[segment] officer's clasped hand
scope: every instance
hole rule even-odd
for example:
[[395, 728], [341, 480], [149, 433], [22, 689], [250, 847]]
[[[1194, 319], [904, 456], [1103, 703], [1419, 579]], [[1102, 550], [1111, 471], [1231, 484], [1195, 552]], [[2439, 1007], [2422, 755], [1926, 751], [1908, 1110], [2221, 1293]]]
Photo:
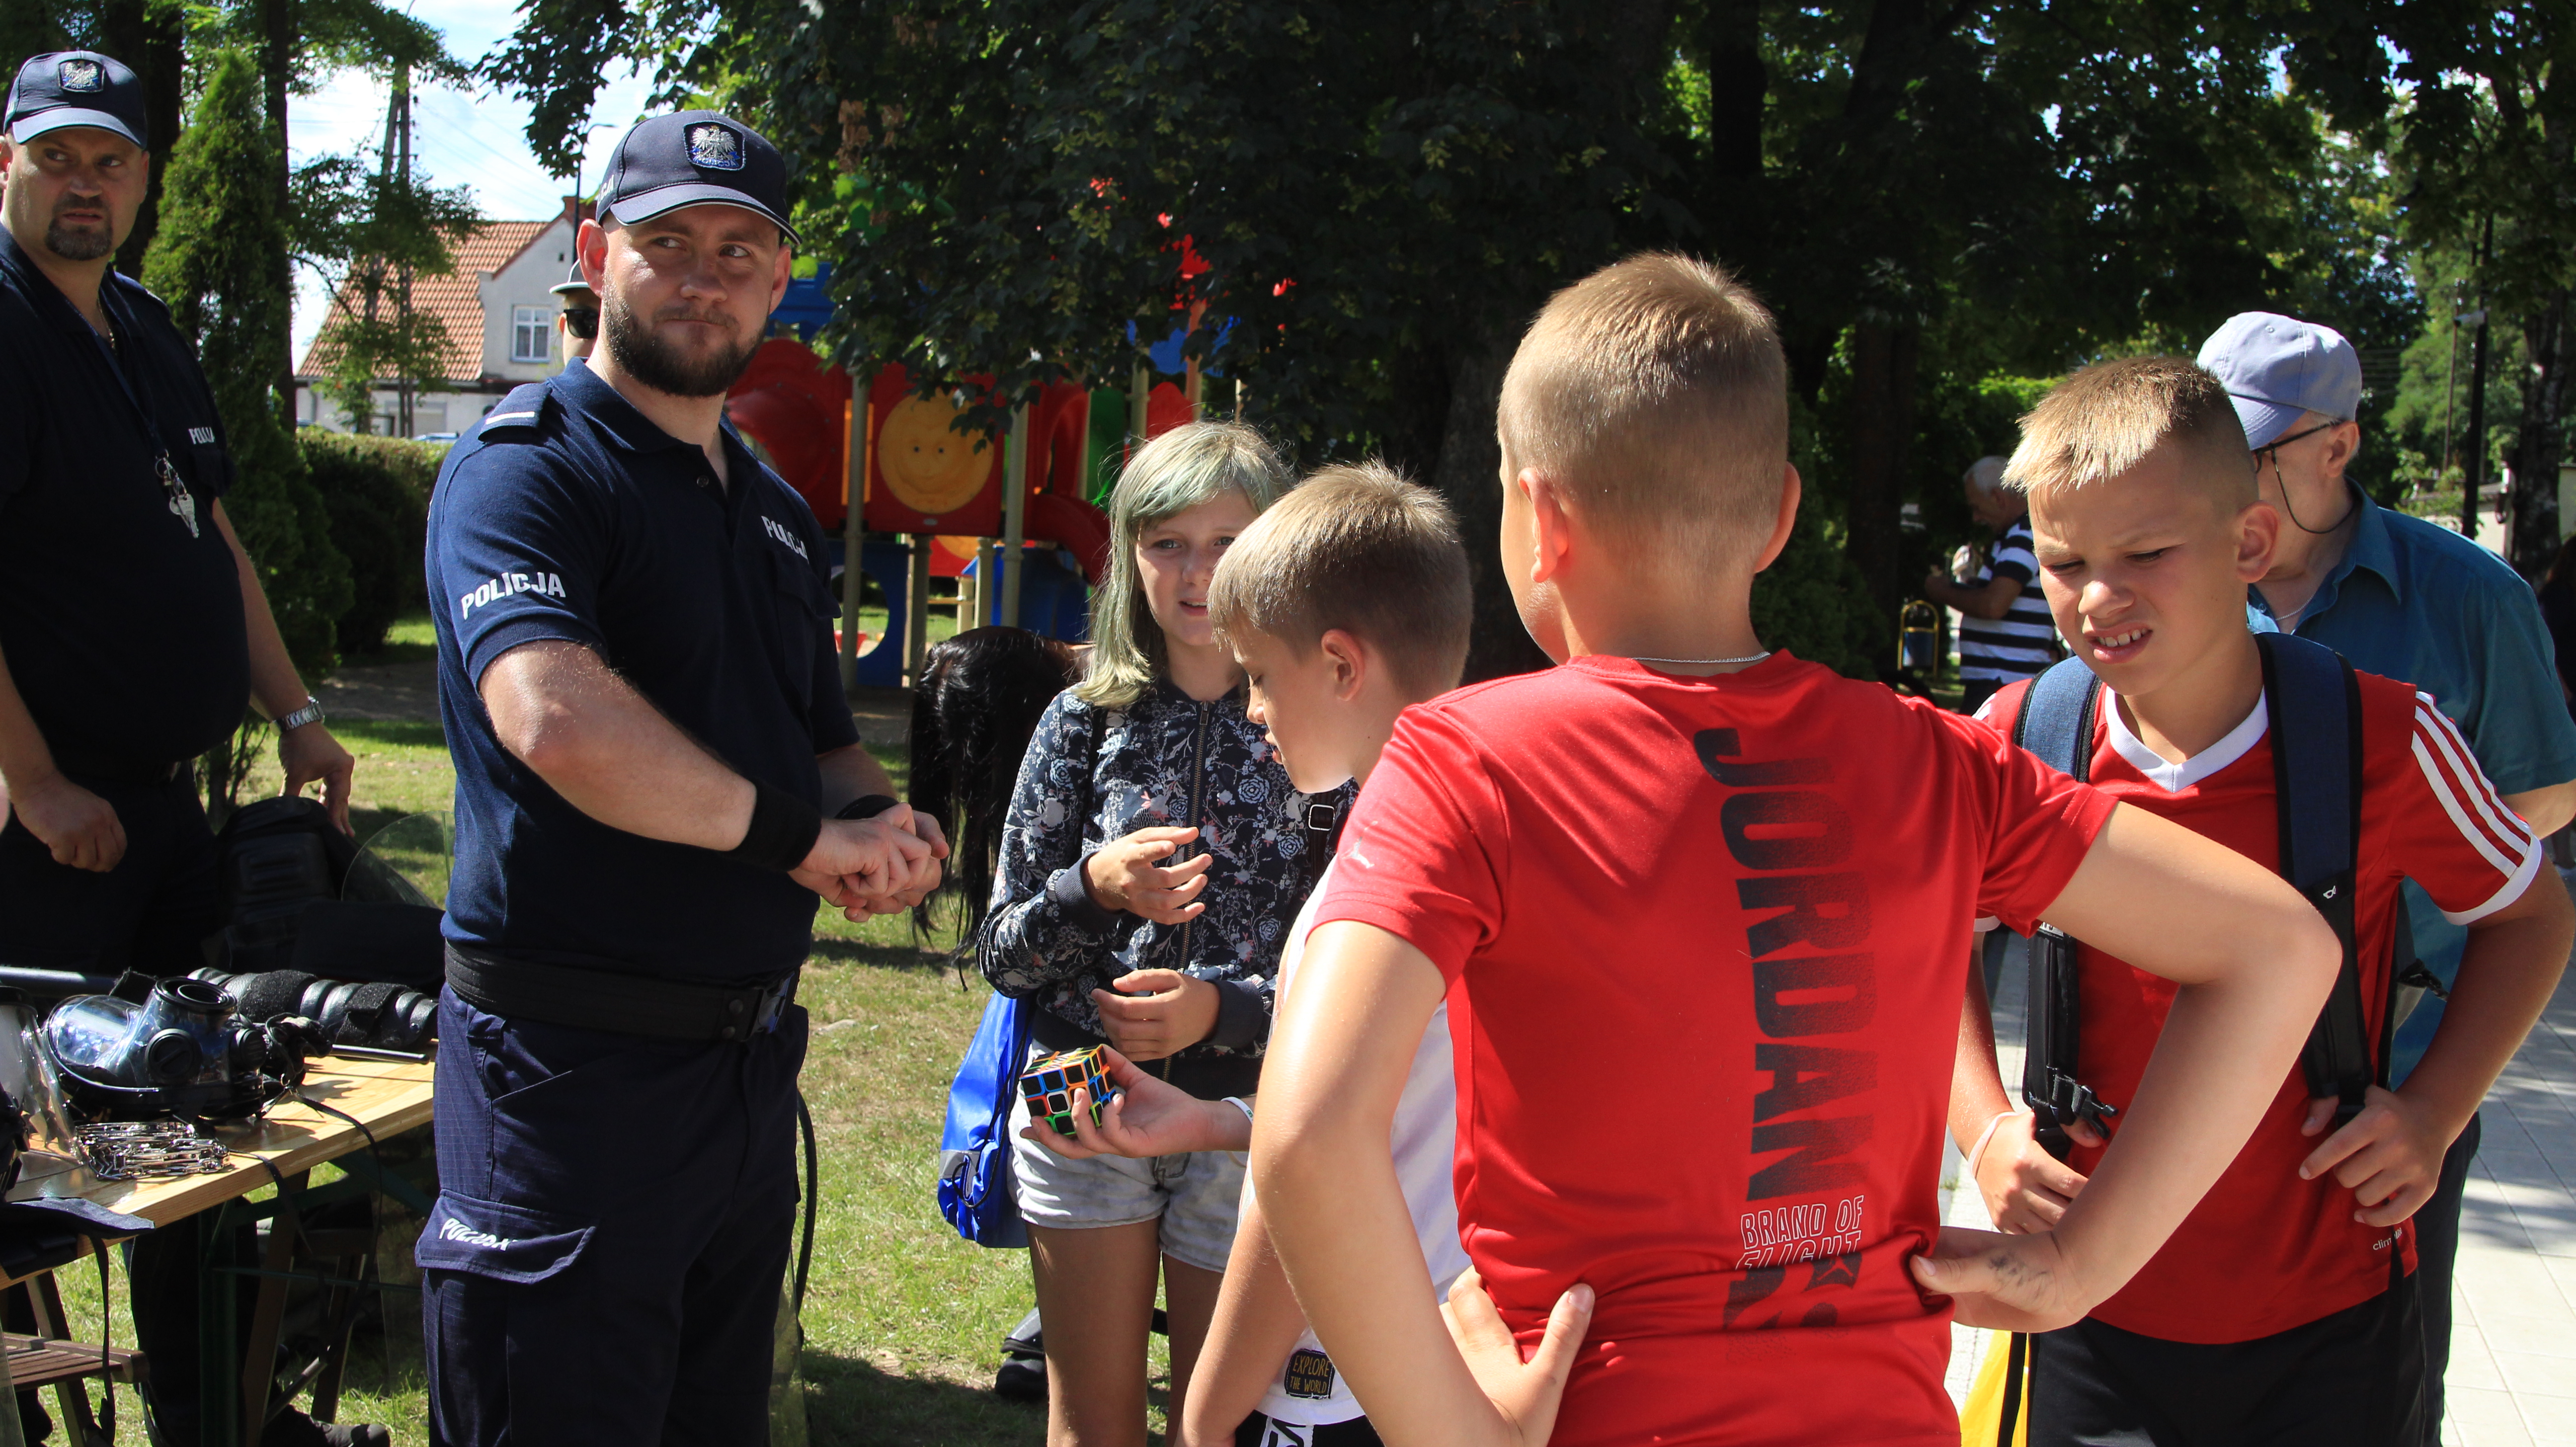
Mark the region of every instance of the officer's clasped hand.
[[934, 822], [900, 804], [863, 821], [826, 820], [805, 862], [790, 874], [853, 920], [907, 910], [937, 887], [948, 846]]

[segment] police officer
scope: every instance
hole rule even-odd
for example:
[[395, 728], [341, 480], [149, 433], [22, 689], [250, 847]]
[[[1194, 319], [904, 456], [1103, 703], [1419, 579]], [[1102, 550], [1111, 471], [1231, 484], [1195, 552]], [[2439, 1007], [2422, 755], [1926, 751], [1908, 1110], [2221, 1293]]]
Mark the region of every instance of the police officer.
[[438, 636], [442, 710], [459, 780], [436, 1103], [441, 1195], [419, 1243], [435, 1442], [764, 1442], [773, 1325], [792, 1231], [794, 1086], [807, 1028], [792, 994], [819, 895], [853, 915], [904, 909], [935, 887], [946, 844], [904, 806], [858, 738], [838, 682], [824, 535], [805, 504], [723, 423], [723, 395], [750, 359], [790, 278], [784, 163], [765, 138], [720, 113], [693, 111], [643, 120], [621, 140], [579, 244], [582, 270], [602, 302], [603, 346], [587, 363], [512, 392], [450, 456], [436, 491], [426, 565]]
[[566, 281], [551, 288], [551, 292], [561, 298], [558, 320], [566, 363], [587, 359], [595, 348], [600, 322], [599, 301], [582, 271], [580, 262], [575, 260]]
[[[218, 923], [214, 843], [187, 762], [228, 737], [253, 704], [278, 723], [287, 792], [321, 781], [332, 818], [345, 830], [352, 757], [330, 735], [288, 656], [261, 587], [221, 503], [235, 475], [208, 380], [160, 301], [110, 266], [144, 198], [149, 162], [142, 84], [125, 65], [93, 51], [38, 54], [17, 70], [0, 121], [0, 581], [0, 768], [9, 819], [0, 833], [0, 963], [113, 976], [129, 968], [162, 976], [202, 966], [199, 942]], [[145, 1238], [134, 1255], [138, 1329], [153, 1360], [161, 1441], [195, 1443], [194, 1238], [171, 1239]], [[297, 1415], [305, 1440], [327, 1440]]]
[[161, 301], [111, 267], [146, 192], [142, 85], [122, 63], [77, 50], [36, 56], [21, 66], [6, 104], [0, 237], [0, 375], [0, 699], [0, 761], [12, 817], [0, 840], [0, 960], [110, 974], [129, 966], [164, 974], [202, 966], [198, 943], [216, 922], [212, 839], [186, 763], [230, 735], [252, 702], [278, 722], [288, 792], [320, 780], [334, 819], [345, 828], [351, 757], [330, 735], [288, 656], [262, 590], [220, 501], [235, 476], [207, 379]]

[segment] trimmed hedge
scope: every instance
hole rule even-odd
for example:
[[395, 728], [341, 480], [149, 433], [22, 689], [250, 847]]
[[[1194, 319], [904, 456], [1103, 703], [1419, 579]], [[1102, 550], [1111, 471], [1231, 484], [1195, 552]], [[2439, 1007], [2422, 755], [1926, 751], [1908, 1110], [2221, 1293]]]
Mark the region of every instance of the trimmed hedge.
[[296, 435], [312, 482], [327, 504], [332, 542], [347, 559], [355, 596], [336, 622], [337, 647], [343, 657], [379, 652], [390, 627], [401, 616], [426, 605], [422, 566], [429, 498], [448, 445], [305, 428]]

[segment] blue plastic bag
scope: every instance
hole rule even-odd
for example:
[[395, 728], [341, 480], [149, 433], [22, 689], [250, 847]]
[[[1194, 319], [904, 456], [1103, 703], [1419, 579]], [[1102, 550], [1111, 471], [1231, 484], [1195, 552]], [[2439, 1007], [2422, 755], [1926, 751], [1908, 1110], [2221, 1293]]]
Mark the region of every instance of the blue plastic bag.
[[1011, 1172], [1011, 1143], [1008, 1127], [1030, 1041], [1027, 1005], [997, 992], [992, 995], [953, 1080], [940, 1144], [941, 1168], [937, 1191], [941, 1214], [967, 1240], [992, 1248], [1024, 1248], [1029, 1244], [1025, 1225], [1017, 1210]]

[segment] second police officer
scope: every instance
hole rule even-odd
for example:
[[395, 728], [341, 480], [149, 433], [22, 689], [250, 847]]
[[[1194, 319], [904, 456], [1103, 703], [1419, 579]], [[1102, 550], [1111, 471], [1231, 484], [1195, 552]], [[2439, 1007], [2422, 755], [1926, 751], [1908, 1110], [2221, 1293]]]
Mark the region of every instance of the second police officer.
[[946, 847], [934, 825], [895, 802], [887, 775], [860, 744], [838, 680], [824, 534], [801, 498], [758, 462], [723, 419], [724, 393], [746, 367], [788, 282], [792, 247], [783, 159], [761, 135], [717, 112], [691, 111], [641, 121], [620, 141], [578, 255], [601, 305], [602, 343], [588, 363], [511, 393], [452, 454], [437, 485], [426, 566], [438, 637], [442, 713], [456, 768], [457, 859], [450, 892], [436, 1100], [441, 1195], [420, 1243], [434, 1442], [764, 1442], [772, 1337], [796, 1203], [791, 1141], [807, 1021], [792, 997], [819, 895], [853, 914], [902, 910], [935, 886]]

